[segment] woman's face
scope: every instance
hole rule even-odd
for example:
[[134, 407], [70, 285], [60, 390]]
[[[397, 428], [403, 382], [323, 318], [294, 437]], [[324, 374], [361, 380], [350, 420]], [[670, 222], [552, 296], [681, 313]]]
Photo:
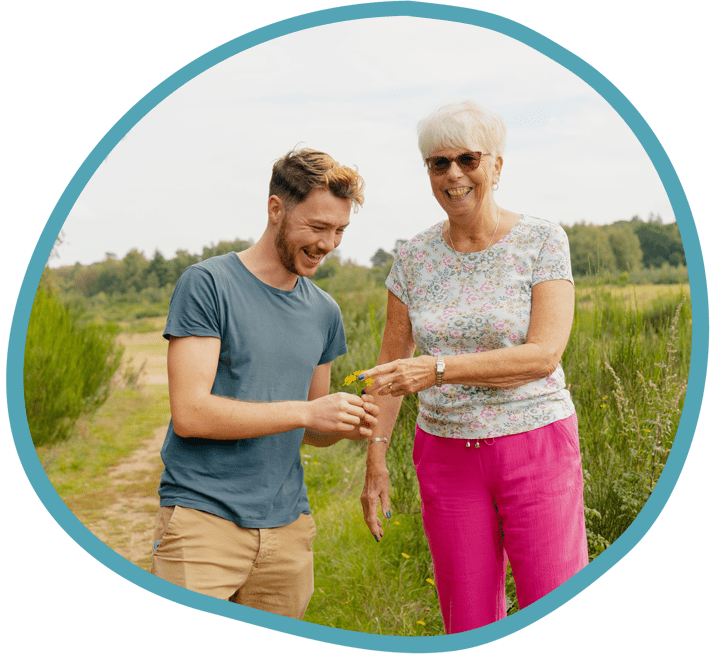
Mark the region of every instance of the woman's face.
[[[445, 173], [438, 175], [429, 172], [429, 176], [433, 193], [440, 205], [450, 217], [457, 217], [475, 215], [483, 203], [484, 209], [490, 207], [492, 194], [491, 186], [494, 182], [498, 182], [502, 164], [502, 158], [483, 154], [479, 165], [475, 170], [466, 172], [461, 169], [456, 161], [452, 162], [449, 168]], [[430, 155], [454, 158], [470, 150], [469, 148], [456, 148], [451, 147], [438, 149]]]

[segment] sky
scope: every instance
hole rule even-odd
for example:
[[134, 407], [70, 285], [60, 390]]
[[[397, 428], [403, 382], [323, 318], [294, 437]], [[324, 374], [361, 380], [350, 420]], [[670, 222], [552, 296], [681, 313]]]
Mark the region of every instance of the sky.
[[413, 17], [389, 17], [341, 22], [290, 34], [246, 50], [199, 75], [160, 103], [127, 134], [97, 170], [67, 218], [53, 267], [104, 260], [109, 252], [120, 258], [135, 247], [150, 259], [157, 249], [169, 260], [180, 249], [195, 253], [221, 240], [259, 239], [266, 225], [267, 188], [273, 161], [299, 144], [327, 152], [343, 164], [356, 166], [366, 182], [366, 202], [353, 219], [339, 250], [341, 257], [366, 266], [379, 248], [391, 251], [397, 239], [406, 239], [446, 217], [432, 195], [417, 143], [416, 123], [438, 106], [468, 98], [502, 113], [508, 126], [508, 137], [500, 186], [494, 197], [503, 208], [569, 225], [581, 220], [601, 224], [658, 213], [665, 222], [675, 220], [667, 195], [644, 148], [613, 108], [592, 87], [559, 64], [525, 44], [497, 32], [472, 25]]

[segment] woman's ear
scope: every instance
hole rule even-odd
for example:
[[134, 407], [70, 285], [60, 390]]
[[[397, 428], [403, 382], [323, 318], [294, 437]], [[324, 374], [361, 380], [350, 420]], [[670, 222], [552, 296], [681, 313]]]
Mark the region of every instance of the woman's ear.
[[494, 171], [494, 183], [498, 183], [503, 164], [503, 158], [500, 156], [495, 157]]

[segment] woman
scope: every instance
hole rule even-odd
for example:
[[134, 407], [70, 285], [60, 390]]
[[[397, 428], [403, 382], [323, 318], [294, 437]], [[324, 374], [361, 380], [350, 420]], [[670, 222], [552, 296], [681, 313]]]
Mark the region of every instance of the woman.
[[[389, 288], [386, 325], [378, 365], [362, 374], [373, 379], [372, 393], [381, 405], [379, 423], [368, 446], [366, 482], [362, 497], [366, 524], [378, 542], [383, 535], [378, 506], [389, 516], [389, 477], [385, 457], [403, 395], [419, 393], [419, 407], [413, 455], [421, 493], [423, 522], [433, 560], [435, 580], [447, 634], [479, 627], [506, 617], [505, 578], [507, 555], [515, 578], [519, 607], [524, 607], [550, 592], [588, 563], [583, 507], [583, 482], [575, 410], [559, 363], [573, 324], [574, 292], [566, 233], [556, 224], [500, 208], [494, 198], [502, 170], [506, 124], [499, 115], [467, 101], [442, 107], [418, 124], [419, 146], [427, 166], [432, 192], [448, 219], [418, 234], [400, 248], [386, 284]], [[416, 346], [422, 355], [413, 357]]]

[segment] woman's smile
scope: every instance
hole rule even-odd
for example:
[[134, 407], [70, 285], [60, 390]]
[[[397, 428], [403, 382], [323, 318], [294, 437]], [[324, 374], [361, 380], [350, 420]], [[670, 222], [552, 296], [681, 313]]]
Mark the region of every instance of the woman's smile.
[[459, 202], [467, 197], [471, 191], [471, 187], [463, 186], [464, 187], [452, 188], [446, 189], [446, 193], [448, 197], [450, 202]]

